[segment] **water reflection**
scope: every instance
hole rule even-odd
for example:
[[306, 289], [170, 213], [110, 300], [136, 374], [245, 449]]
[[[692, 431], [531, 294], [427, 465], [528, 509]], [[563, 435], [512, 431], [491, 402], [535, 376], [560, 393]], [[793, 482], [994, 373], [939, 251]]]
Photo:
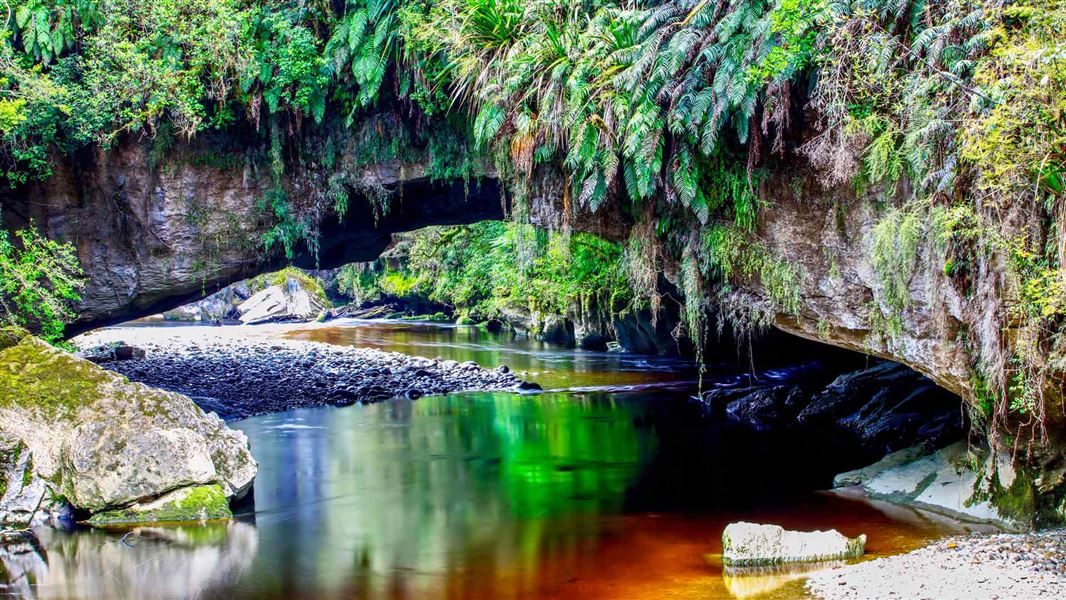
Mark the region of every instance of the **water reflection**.
[[454, 598], [459, 599], [728, 597], [768, 592], [790, 598], [799, 588], [778, 577], [736, 580], [702, 557], [720, 550], [721, 528], [731, 520], [771, 521], [793, 528], [837, 528], [847, 535], [869, 534], [871, 552], [881, 554], [908, 549], [941, 532], [940, 525], [915, 519], [908, 523], [893, 520], [869, 505], [823, 496], [795, 493], [795, 460], [780, 447], [751, 450], [766, 441], [702, 422], [682, 394], [546, 394], [535, 396], [481, 393], [389, 401], [377, 405], [308, 409], [253, 418], [234, 424], [248, 434], [261, 468], [255, 484], [254, 526], [246, 522], [171, 530], [143, 529], [129, 549], [117, 533], [42, 531], [43, 551], [6, 590], [43, 597], [360, 598]]
[[110, 532], [87, 530], [71, 533], [45, 528], [36, 531], [41, 545], [22, 543], [0, 548], [0, 581], [6, 581], [0, 588], [4, 593], [29, 598], [80, 598], [137, 599], [148, 596], [166, 598], [197, 596], [240, 579], [255, 557], [258, 547], [258, 534], [254, 525], [236, 521], [228, 523], [214, 523], [172, 527], [137, 528], [130, 531]]
[[[261, 417], [239, 424], [249, 434], [261, 463], [278, 467], [263, 470], [256, 483], [257, 518], [266, 547], [288, 547], [267, 570], [296, 581], [300, 589], [330, 596], [353, 592], [351, 582], [358, 581], [359, 596], [425, 597], [440, 592], [444, 576], [459, 598], [467, 593], [464, 574], [476, 574], [478, 587], [509, 591], [518, 598], [528, 586], [522, 577], [537, 577], [537, 556], [549, 545], [553, 553], [576, 554], [599, 537], [598, 524], [590, 515], [619, 513], [626, 489], [654, 448], [654, 437], [633, 427], [627, 412], [614, 410], [611, 404], [552, 395], [535, 398], [498, 393], [430, 398], [418, 401], [397, 400], [373, 406], [328, 410], [309, 410]], [[484, 577], [501, 578], [499, 585], [489, 584]]]

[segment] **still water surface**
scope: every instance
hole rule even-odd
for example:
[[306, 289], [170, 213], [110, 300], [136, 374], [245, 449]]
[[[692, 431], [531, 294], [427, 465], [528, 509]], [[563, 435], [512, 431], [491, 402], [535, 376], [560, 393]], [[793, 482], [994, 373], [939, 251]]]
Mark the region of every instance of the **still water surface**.
[[305, 409], [257, 417], [231, 424], [247, 433], [260, 467], [254, 490], [254, 505], [230, 523], [140, 529], [124, 539], [125, 532], [41, 530], [41, 551], [4, 559], [6, 573], [28, 573], [0, 591], [50, 598], [452, 598], [495, 599], [556, 598], [790, 598], [802, 594], [802, 580], [790, 572], [737, 577], [724, 574], [717, 556], [723, 526], [733, 520], [771, 522], [799, 529], [836, 528], [848, 535], [867, 533], [869, 557], [906, 551], [953, 530], [953, 525], [928, 521], [911, 512], [810, 492], [828, 484], [840, 458], [809, 440], [757, 434], [712, 418], [690, 399], [695, 390], [691, 365], [669, 359], [574, 351], [490, 334], [469, 327], [355, 321], [337, 325], [294, 328], [287, 337], [378, 348], [494, 366], [505, 363], [556, 391], [542, 394], [468, 393], [350, 407]]

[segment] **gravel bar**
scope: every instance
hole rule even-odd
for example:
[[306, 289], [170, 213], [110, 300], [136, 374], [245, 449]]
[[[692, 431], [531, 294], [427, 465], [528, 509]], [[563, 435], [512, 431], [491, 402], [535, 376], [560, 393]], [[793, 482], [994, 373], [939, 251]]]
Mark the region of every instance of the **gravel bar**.
[[[488, 371], [474, 363], [429, 359], [370, 349], [339, 346], [316, 342], [281, 340], [258, 331], [250, 335], [233, 330], [246, 328], [194, 328], [122, 328], [98, 330], [74, 339], [84, 356], [132, 380], [188, 395], [204, 408], [228, 420], [303, 407], [374, 402], [401, 395], [410, 398], [461, 391], [535, 391], [540, 387], [520, 380], [505, 366]], [[120, 343], [144, 350], [144, 357], [110, 361], [109, 349]]]

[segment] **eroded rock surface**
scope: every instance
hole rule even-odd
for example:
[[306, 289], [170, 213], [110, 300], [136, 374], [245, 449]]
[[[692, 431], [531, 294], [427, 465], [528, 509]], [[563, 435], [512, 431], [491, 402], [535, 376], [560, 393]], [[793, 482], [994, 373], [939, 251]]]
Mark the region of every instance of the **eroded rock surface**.
[[815, 433], [849, 436], [862, 451], [879, 456], [921, 443], [935, 448], [963, 437], [966, 424], [960, 398], [937, 386], [926, 377], [902, 365], [886, 361], [869, 368], [842, 374], [825, 386], [816, 378], [799, 381], [769, 377], [735, 385], [718, 387], [704, 393], [702, 399], [714, 410], [723, 412], [738, 421], [760, 430], [784, 427], [805, 429]]
[[311, 320], [324, 313], [327, 307], [324, 301], [300, 286], [298, 282], [287, 278], [283, 284], [270, 286], [256, 293], [239, 305], [237, 309], [241, 323], [250, 324], [270, 322], [299, 321]]
[[972, 447], [964, 440], [928, 453], [921, 447], [909, 448], [890, 454], [872, 465], [838, 475], [833, 482], [846, 495], [858, 495], [917, 507], [964, 521], [993, 524], [1001, 528], [1017, 530], [1029, 527], [1036, 516], [1031, 511], [1031, 494], [1023, 474], [1015, 472], [1007, 455], [990, 452], [982, 447]]
[[[26, 525], [35, 511], [17, 508], [33, 504], [9, 502], [9, 495], [41, 497], [38, 503], [46, 512], [60, 509], [67, 502], [84, 515], [117, 509], [135, 509], [142, 504], [151, 504], [167, 493], [200, 485], [217, 485], [224, 497], [239, 497], [249, 489], [257, 469], [244, 434], [228, 428], [217, 415], [206, 413], [185, 396], [139, 384], [24, 334], [19, 342], [0, 351], [0, 440], [12, 440], [1, 445], [7, 448], [4, 469], [5, 495], [0, 518]], [[199, 512], [191, 511], [187, 518], [199, 518]], [[8, 339], [20, 336], [6, 329]]]

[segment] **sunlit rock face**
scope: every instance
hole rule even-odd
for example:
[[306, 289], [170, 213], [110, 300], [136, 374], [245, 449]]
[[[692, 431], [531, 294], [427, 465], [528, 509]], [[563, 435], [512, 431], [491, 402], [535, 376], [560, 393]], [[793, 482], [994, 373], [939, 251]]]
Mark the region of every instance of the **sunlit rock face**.
[[[191, 486], [217, 484], [226, 497], [240, 496], [248, 490], [257, 471], [245, 434], [228, 428], [218, 416], [204, 412], [185, 396], [130, 382], [125, 378], [52, 346], [27, 334], [19, 342], [0, 351], [0, 438], [4, 451], [3, 520], [24, 525], [40, 505], [47, 510], [68, 502], [77, 510], [93, 513], [149, 502], [166, 493]], [[198, 518], [199, 511], [192, 510], [188, 518]]]
[[223, 587], [251, 564], [258, 547], [258, 535], [255, 526], [240, 521], [175, 527], [139, 528], [129, 533], [85, 532], [74, 534], [47, 528], [36, 529], [39, 543], [23, 542], [0, 547], [0, 592], [24, 598], [106, 598], [115, 600], [142, 598], [148, 589], [152, 596], [163, 598], [200, 597], [205, 591]]

